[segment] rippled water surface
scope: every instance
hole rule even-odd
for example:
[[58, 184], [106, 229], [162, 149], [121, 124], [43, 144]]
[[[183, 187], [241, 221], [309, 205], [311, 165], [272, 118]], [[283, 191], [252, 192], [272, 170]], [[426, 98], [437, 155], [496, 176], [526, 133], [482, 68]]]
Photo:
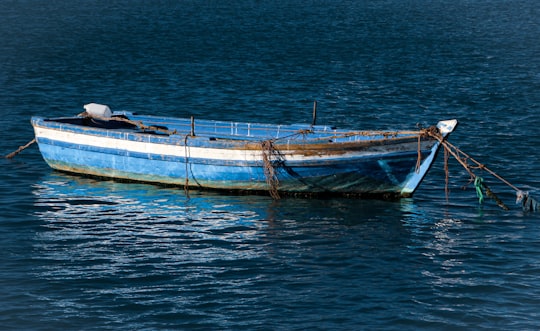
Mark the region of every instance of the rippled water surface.
[[[6, 330], [86, 330], [245, 329], [278, 330], [322, 329], [363, 330], [536, 330], [540, 328], [540, 214], [523, 212], [515, 203], [515, 190], [480, 171], [483, 177], [511, 210], [503, 211], [491, 199], [480, 205], [467, 175], [456, 161], [450, 161], [449, 195], [446, 199], [442, 154], [414, 198], [397, 201], [342, 199], [282, 199], [199, 191], [89, 179], [49, 170], [34, 145], [12, 160], [0, 159], [0, 202], [0, 325]], [[520, 188], [540, 199], [539, 153], [540, 101], [540, 2], [529, 0], [291, 1], [109, 1], [9, 0], [0, 3], [0, 124], [4, 132], [0, 154], [10, 153], [33, 138], [30, 115], [68, 116], [81, 112], [83, 104], [99, 101], [113, 108], [163, 115], [279, 123], [311, 122], [312, 101], [318, 100], [318, 122], [348, 128], [407, 129], [454, 117], [461, 122], [451, 141]]]

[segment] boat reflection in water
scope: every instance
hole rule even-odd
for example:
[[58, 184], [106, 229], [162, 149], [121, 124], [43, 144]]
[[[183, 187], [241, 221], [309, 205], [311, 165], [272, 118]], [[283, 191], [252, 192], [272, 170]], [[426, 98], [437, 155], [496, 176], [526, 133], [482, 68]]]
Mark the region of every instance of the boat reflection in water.
[[413, 199], [405, 198], [398, 201], [367, 200], [346, 198], [318, 199], [287, 198], [276, 201], [265, 195], [229, 195], [219, 192], [191, 190], [188, 194], [180, 188], [172, 188], [149, 184], [137, 183], [124, 183], [111, 180], [94, 179], [60, 172], [53, 172], [34, 185], [35, 205], [38, 217], [51, 226], [68, 223], [78, 227], [97, 223], [110, 224], [117, 223], [136, 228], [147, 224], [150, 231], [156, 231], [161, 226], [168, 224], [177, 228], [181, 225], [189, 227], [191, 231], [198, 229], [203, 232], [232, 226], [239, 227], [248, 227], [254, 230], [262, 230], [271, 226], [271, 222], [292, 220], [302, 222], [324, 220], [333, 222], [337, 225], [352, 225], [375, 220], [388, 220], [411, 214], [416, 207]]
[[[203, 320], [214, 325], [225, 325], [235, 318], [233, 312], [241, 318], [246, 314], [256, 315], [261, 311], [270, 311], [277, 315], [292, 300], [306, 300], [304, 293], [315, 293], [307, 300], [319, 300], [319, 294], [359, 296], [366, 292], [366, 285], [381, 277], [381, 266], [386, 266], [407, 256], [412, 242], [410, 227], [402, 221], [404, 217], [415, 218], [410, 198], [399, 202], [347, 199], [283, 199], [275, 201], [267, 196], [236, 196], [192, 191], [188, 199], [182, 189], [166, 188], [144, 184], [131, 184], [96, 180], [57, 173], [51, 173], [34, 186], [36, 216], [41, 222], [34, 241], [33, 273], [43, 287], [39, 299], [47, 304], [47, 311], [62, 315], [95, 316], [97, 307], [112, 319], [128, 318], [129, 325], [136, 329], [148, 325], [147, 315], [166, 314], [180, 327]], [[392, 274], [382, 276], [396, 277], [395, 266], [391, 265]], [[340, 285], [335, 287], [337, 278]]]
[[[188, 198], [182, 189], [170, 188], [144, 184], [97, 180], [57, 172], [53, 172], [34, 186], [36, 215], [44, 222], [43, 226], [49, 230], [39, 234], [54, 243], [59, 239], [75, 241], [79, 248], [93, 249], [99, 246], [121, 248], [125, 245], [139, 245], [140, 249], [146, 246], [155, 249], [170, 249], [170, 253], [188, 259], [230, 258], [238, 254], [259, 255], [272, 243], [291, 237], [305, 237], [312, 240], [322, 239], [326, 236], [349, 235], [359, 231], [364, 235], [381, 236], [395, 231], [403, 232], [402, 217], [409, 217], [414, 207], [412, 199], [403, 199], [397, 202], [374, 200], [340, 199], [303, 199], [291, 198], [274, 201], [268, 196], [225, 195], [220, 193], [201, 191], [191, 191]], [[185, 245], [190, 245], [189, 255], [179, 254]], [[211, 249], [213, 254], [205, 254], [204, 249]], [[89, 256], [87, 252], [80, 252], [81, 256]], [[372, 233], [383, 230], [382, 234]]]
[[160, 265], [190, 263], [221, 259], [253, 258], [261, 253], [258, 244], [243, 250], [245, 245], [258, 240], [262, 229], [268, 225], [256, 210], [271, 200], [267, 197], [224, 196], [191, 192], [191, 199], [186, 198], [182, 190], [142, 184], [129, 184], [110, 181], [101, 181], [56, 173], [52, 173], [34, 187], [36, 215], [44, 222], [45, 231], [39, 233], [39, 242], [47, 246], [39, 248], [56, 260], [102, 260], [101, 266], [94, 266], [94, 271], [112, 272], [117, 266], [119, 271], [127, 263], [140, 263]]

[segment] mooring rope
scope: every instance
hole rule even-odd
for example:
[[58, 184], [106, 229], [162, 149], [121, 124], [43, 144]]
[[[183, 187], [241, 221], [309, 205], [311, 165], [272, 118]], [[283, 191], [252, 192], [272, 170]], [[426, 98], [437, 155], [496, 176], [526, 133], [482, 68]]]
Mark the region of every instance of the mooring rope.
[[476, 164], [478, 169], [484, 170], [502, 182], [516, 191], [516, 192], [521, 190], [515, 186], [499, 175], [490, 169], [467, 154], [459, 149], [448, 141], [445, 141], [445, 145], [447, 145], [457, 151], [467, 159], [471, 161]]
[[19, 147], [17, 150], [6, 155], [5, 158], [6, 158], [10, 159], [14, 157], [27, 148], [36, 142], [36, 139], [34, 138], [26, 144]]
[[[528, 196], [528, 192], [524, 192], [496, 173], [485, 165], [476, 160], [466, 153], [440, 136], [429, 133], [429, 135], [437, 139], [444, 148], [445, 152], [453, 156], [463, 167], [471, 177], [471, 182], [473, 182], [479, 199], [479, 203], [483, 203], [483, 197], [482, 190], [485, 190], [487, 196], [495, 201], [499, 206], [505, 210], [509, 209], [502, 201], [486, 184], [482, 177], [478, 176], [474, 173], [473, 169], [479, 169], [485, 171], [511, 188], [516, 191], [517, 197], [516, 203], [522, 202], [524, 211], [526, 208], [526, 204], [533, 204], [537, 201]], [[446, 175], [448, 178], [448, 157], [445, 157], [445, 169]], [[474, 168], [466, 162], [469, 160], [475, 164]]]
[[422, 157], [421, 146], [421, 135], [418, 135], [417, 153], [417, 161], [416, 163], [415, 172], [418, 174], [420, 171]]
[[274, 145], [272, 140], [266, 140], [261, 142], [262, 155], [263, 163], [263, 169], [266, 181], [269, 188], [269, 193], [273, 199], [277, 200], [281, 198], [278, 191], [279, 184], [279, 180], [276, 173], [276, 169], [274, 167], [274, 162], [276, 162], [272, 160], [272, 156], [279, 155], [275, 149]]

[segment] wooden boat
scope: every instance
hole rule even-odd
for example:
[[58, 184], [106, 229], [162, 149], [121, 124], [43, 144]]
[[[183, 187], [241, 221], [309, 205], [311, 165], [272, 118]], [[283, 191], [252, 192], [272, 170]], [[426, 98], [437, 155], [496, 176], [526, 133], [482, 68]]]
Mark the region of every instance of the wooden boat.
[[412, 196], [429, 170], [444, 139], [456, 128], [457, 120], [440, 121], [436, 126], [424, 130], [402, 131], [371, 131], [339, 130], [330, 126], [305, 124], [279, 125], [163, 117], [139, 115], [124, 111], [112, 113], [106, 105], [88, 104], [84, 113], [71, 117], [52, 118], [32, 117], [36, 140], [44, 160], [54, 169], [78, 174], [133, 181], [147, 182], [193, 188], [217, 189], [252, 193], [268, 192], [276, 198], [281, 194], [308, 196], [318, 195], [395, 198]]

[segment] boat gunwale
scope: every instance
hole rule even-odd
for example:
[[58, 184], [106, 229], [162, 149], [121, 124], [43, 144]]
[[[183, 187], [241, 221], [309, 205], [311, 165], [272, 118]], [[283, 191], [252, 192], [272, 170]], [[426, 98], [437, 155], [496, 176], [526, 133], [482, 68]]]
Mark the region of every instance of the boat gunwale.
[[[229, 148], [251, 150], [261, 149], [261, 142], [270, 141], [277, 149], [294, 150], [313, 150], [317, 151], [328, 150], [348, 150], [352, 151], [372, 147], [412, 143], [417, 143], [420, 136], [422, 142], [433, 141], [435, 139], [421, 136], [421, 131], [402, 133], [398, 131], [373, 131], [369, 130], [361, 131], [346, 130], [327, 132], [330, 136], [324, 137], [317, 136], [309, 138], [305, 136], [313, 133], [321, 136], [321, 132], [304, 133], [297, 130], [295, 135], [278, 138], [237, 135], [232, 135], [209, 133], [197, 133], [193, 136], [188, 133], [165, 134], [153, 132], [146, 132], [132, 128], [112, 129], [62, 122], [60, 120], [76, 119], [78, 117], [69, 117], [49, 118], [34, 116], [31, 123], [35, 126], [60, 131], [64, 131], [77, 134], [139, 142], [148, 142], [152, 143], [195, 147], [199, 146], [219, 148]], [[333, 138], [337, 132], [348, 135], [377, 136], [377, 138], [341, 141]], [[231, 122], [218, 122], [222, 123], [233, 123]], [[271, 125], [277, 127], [279, 125]]]

